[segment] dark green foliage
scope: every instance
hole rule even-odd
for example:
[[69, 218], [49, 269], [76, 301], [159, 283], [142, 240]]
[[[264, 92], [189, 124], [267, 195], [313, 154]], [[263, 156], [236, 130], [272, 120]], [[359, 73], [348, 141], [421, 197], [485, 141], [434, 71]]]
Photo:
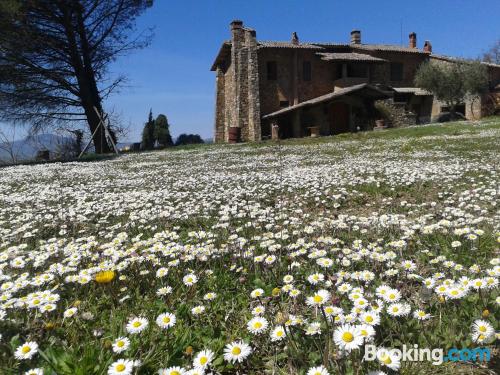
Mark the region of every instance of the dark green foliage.
[[181, 134], [177, 139], [175, 145], [177, 146], [181, 145], [196, 144], [203, 144], [204, 142], [201, 137], [197, 134]]
[[166, 115], [160, 114], [156, 119], [154, 125], [154, 138], [160, 148], [171, 146], [173, 145], [173, 141], [170, 134], [168, 121]]
[[103, 101], [123, 82], [124, 77], [111, 77], [108, 66], [119, 57], [134, 49], [145, 47], [152, 36], [148, 33], [134, 34], [136, 20], [153, 2], [144, 0], [73, 0], [69, 1], [25, 0], [0, 0], [0, 120], [28, 124], [34, 133], [47, 125], [69, 122], [87, 122], [97, 154], [110, 152], [111, 148], [105, 138], [97, 112], [103, 114]]
[[152, 110], [150, 109], [148, 120], [145, 124], [144, 128], [143, 128], [141, 144], [141, 149], [146, 150], [151, 150], [154, 148], [155, 142], [154, 132], [155, 126], [155, 122], [153, 118]]
[[432, 93], [438, 99], [446, 103], [450, 107], [450, 111], [453, 115], [456, 106], [465, 101], [467, 97], [474, 97], [485, 91], [488, 87], [488, 75], [486, 66], [478, 62], [458, 61], [451, 63], [440, 63], [430, 62], [422, 64], [417, 71], [415, 78], [415, 85], [424, 89]]

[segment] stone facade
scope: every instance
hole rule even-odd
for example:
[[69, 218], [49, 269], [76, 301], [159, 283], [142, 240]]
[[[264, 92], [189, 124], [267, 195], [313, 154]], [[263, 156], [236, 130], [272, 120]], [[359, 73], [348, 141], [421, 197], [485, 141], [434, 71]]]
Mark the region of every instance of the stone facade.
[[[216, 99], [214, 141], [220, 142], [257, 141], [271, 136], [272, 129], [271, 122], [262, 119], [285, 108], [294, 106], [336, 91], [362, 84], [367, 84], [393, 91], [395, 103], [409, 112], [409, 116], [419, 123], [432, 121], [444, 107], [430, 95], [414, 87], [414, 75], [421, 63], [434, 59], [443, 61], [452, 59], [432, 54], [432, 44], [427, 40], [422, 50], [417, 47], [417, 37], [415, 33], [410, 34], [408, 47], [372, 44], [362, 44], [361, 31], [352, 31], [350, 43], [300, 43], [297, 34], [293, 33], [291, 42], [262, 42], [257, 40], [255, 31], [245, 27], [241, 21], [233, 21], [230, 27], [232, 40], [224, 42], [212, 67], [216, 74]], [[299, 137], [306, 135], [311, 127], [319, 127], [322, 134], [335, 134], [341, 131], [369, 128], [373, 114], [365, 98], [352, 96], [334, 100], [348, 107], [345, 111], [339, 103], [322, 104], [317, 108], [294, 111], [280, 117], [280, 126], [287, 136]], [[486, 114], [483, 97], [472, 103], [465, 103], [464, 114], [469, 118], [478, 118]], [[500, 66], [491, 65], [489, 68], [491, 83], [500, 83]], [[348, 116], [349, 126], [335, 127], [335, 116]]]

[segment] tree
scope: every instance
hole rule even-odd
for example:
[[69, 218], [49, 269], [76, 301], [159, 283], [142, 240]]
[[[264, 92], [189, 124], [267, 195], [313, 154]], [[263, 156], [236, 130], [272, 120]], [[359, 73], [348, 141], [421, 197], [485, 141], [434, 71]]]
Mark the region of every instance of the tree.
[[415, 85], [430, 92], [439, 100], [445, 102], [450, 109], [450, 117], [455, 119], [455, 110], [456, 106], [463, 102], [468, 98], [472, 98], [476, 97], [487, 90], [488, 86], [488, 74], [486, 66], [477, 61], [455, 61], [448, 63], [425, 62], [421, 65], [418, 70], [415, 77]]
[[177, 146], [181, 145], [196, 144], [203, 144], [204, 142], [201, 137], [197, 134], [181, 134], [177, 139], [175, 145]]
[[490, 63], [499, 64], [500, 66], [500, 39], [499, 39], [484, 53], [482, 57], [483, 61]]
[[145, 47], [150, 42], [151, 34], [147, 32], [132, 36], [136, 18], [152, 5], [152, 0], [1, 0], [0, 8], [0, 120], [16, 123], [29, 123], [34, 131], [46, 125], [68, 121], [82, 121], [87, 123], [97, 153], [111, 152], [110, 146], [105, 139], [102, 126], [96, 132], [99, 122], [95, 109], [103, 114], [103, 102], [124, 80], [123, 76], [111, 78], [108, 73], [109, 64], [114, 60], [132, 50]]
[[150, 109], [148, 120], [145, 124], [142, 134], [141, 149], [146, 150], [152, 150], [154, 147], [155, 141], [154, 132], [155, 126], [155, 122], [153, 118], [152, 109]]
[[170, 134], [168, 121], [166, 115], [160, 114], [155, 121], [154, 126], [154, 138], [160, 147], [172, 146], [173, 144], [172, 138]]

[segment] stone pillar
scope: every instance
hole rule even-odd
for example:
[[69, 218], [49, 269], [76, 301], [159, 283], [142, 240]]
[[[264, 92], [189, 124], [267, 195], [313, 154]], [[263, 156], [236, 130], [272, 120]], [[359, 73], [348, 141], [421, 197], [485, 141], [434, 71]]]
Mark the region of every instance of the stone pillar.
[[293, 137], [298, 138], [302, 137], [302, 133], [300, 119], [300, 109], [298, 110], [293, 111], [292, 116], [292, 127]]
[[245, 30], [245, 42], [247, 50], [247, 85], [246, 89], [248, 93], [247, 102], [248, 109], [247, 114], [247, 141], [261, 141], [260, 101], [258, 61], [256, 33], [255, 30]]
[[295, 105], [299, 104], [298, 85], [298, 54], [296, 49], [293, 50], [292, 73], [292, 85], [293, 105]]
[[[232, 44], [231, 49], [231, 61], [230, 74], [232, 81], [231, 87], [232, 91], [232, 99], [230, 104], [229, 102], [229, 116], [227, 126], [228, 128], [235, 127], [241, 128], [241, 94], [241, 64], [242, 66], [241, 57], [241, 53], [244, 42], [244, 36], [243, 21], [235, 20], [230, 24], [232, 37], [231, 40]], [[225, 141], [229, 142], [229, 129], [226, 129], [225, 133]], [[228, 92], [227, 95], [231, 95]]]
[[274, 140], [278, 140], [279, 138], [279, 126], [276, 120], [274, 120], [271, 124], [271, 139]]
[[215, 121], [214, 142], [223, 142], [225, 133], [225, 114], [226, 110], [225, 105], [225, 78], [224, 73], [220, 66], [218, 66], [216, 72], [216, 100], [215, 117]]

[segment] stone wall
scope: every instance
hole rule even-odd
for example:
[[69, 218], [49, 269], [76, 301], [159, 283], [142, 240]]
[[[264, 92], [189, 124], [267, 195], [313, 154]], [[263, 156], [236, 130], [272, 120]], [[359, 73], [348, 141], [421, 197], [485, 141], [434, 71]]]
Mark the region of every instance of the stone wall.
[[224, 67], [217, 66], [217, 85], [215, 120], [215, 142], [229, 141], [229, 127], [240, 127], [240, 136], [242, 141], [255, 141], [260, 140], [260, 105], [258, 88], [259, 76], [257, 56], [257, 45], [255, 31], [244, 28], [240, 21], [234, 21], [231, 25], [231, 51], [230, 56], [224, 63]]
[[[261, 112], [264, 115], [274, 112], [281, 109], [280, 102], [286, 102], [290, 105], [301, 102], [332, 92], [334, 89], [334, 71], [335, 67], [333, 63], [321, 60], [315, 55], [316, 51], [300, 48], [291, 49], [279, 48], [263, 48], [258, 50], [258, 54], [260, 77], [259, 81]], [[267, 80], [267, 61], [275, 61], [277, 65], [277, 80]], [[305, 60], [311, 62], [311, 81], [303, 81], [303, 64]]]
[[428, 56], [423, 54], [381, 51], [372, 51], [368, 52], [364, 52], [372, 56], [384, 59], [394, 63], [403, 63], [403, 81], [391, 81], [390, 67], [390, 63], [378, 64], [373, 64], [371, 67], [371, 83], [379, 83], [395, 87], [415, 87], [414, 82], [414, 78], [419, 65], [428, 60]]

